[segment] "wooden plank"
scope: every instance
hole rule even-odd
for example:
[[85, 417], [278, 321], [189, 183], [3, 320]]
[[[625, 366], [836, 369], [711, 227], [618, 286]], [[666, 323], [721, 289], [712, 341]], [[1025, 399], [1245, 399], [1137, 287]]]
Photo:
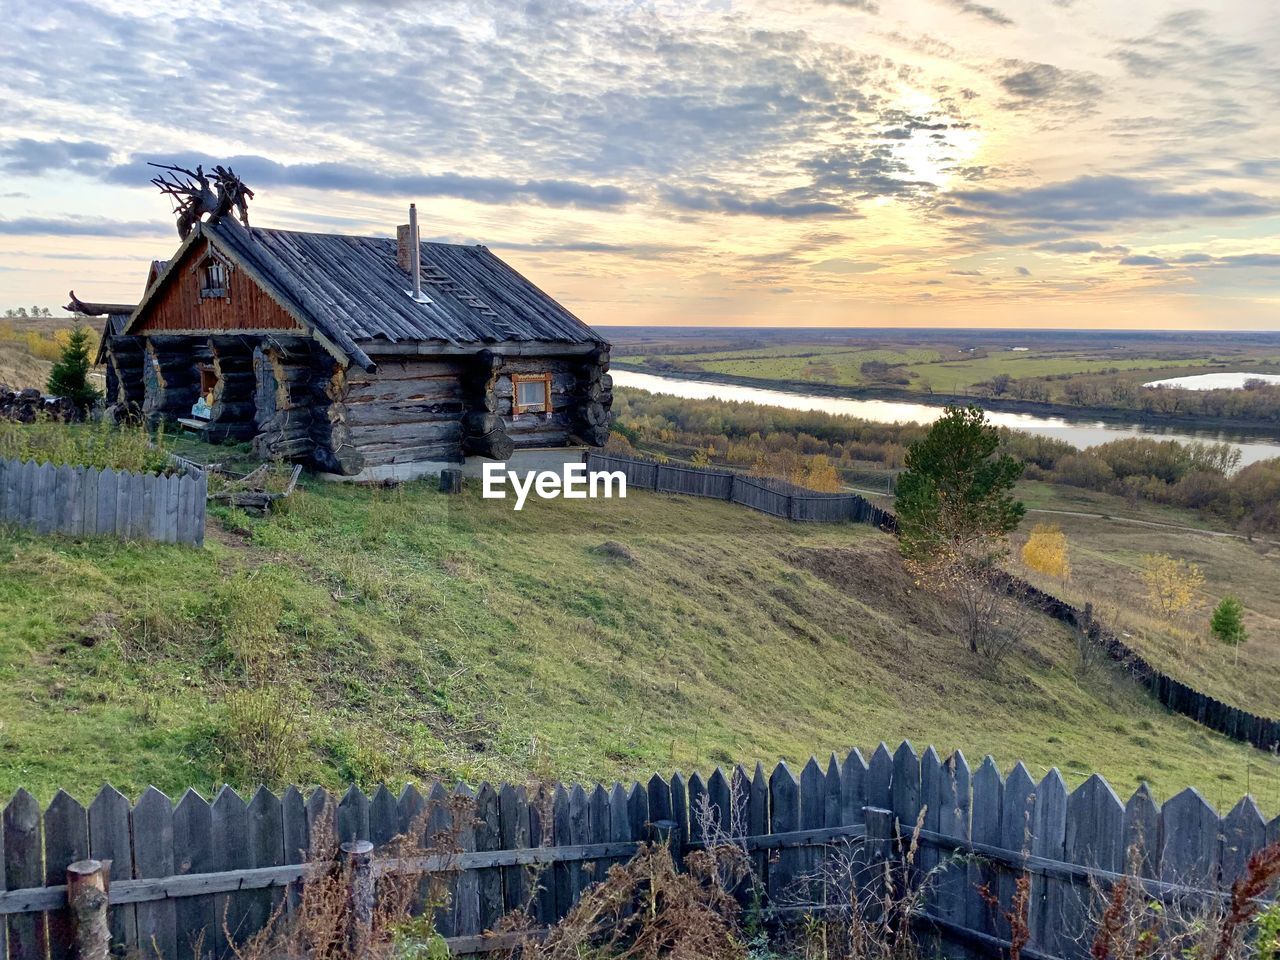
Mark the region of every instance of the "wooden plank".
[[650, 824], [656, 824], [663, 821], [672, 821], [671, 808], [671, 795], [669, 783], [656, 773], [648, 781], [648, 815]]
[[56, 530], [55, 512], [63, 506], [56, 498], [57, 468], [51, 463], [45, 462], [37, 468], [36, 487], [33, 493], [33, 501], [36, 533], [47, 536]]
[[[281, 806], [283, 841], [283, 863], [298, 864], [306, 862], [310, 844], [306, 803], [301, 791], [295, 785], [289, 785], [284, 791], [281, 797]], [[289, 911], [295, 910], [300, 900], [301, 890], [300, 885], [294, 884], [289, 887], [286, 897]]]
[[[111, 860], [109, 879], [112, 883], [133, 878], [130, 826], [130, 803], [123, 795], [108, 784], [104, 786], [91, 804], [88, 811], [89, 823], [90, 857], [102, 861]], [[136, 908], [131, 905], [111, 907], [110, 922], [112, 942], [131, 948], [137, 944]]]
[[634, 782], [628, 793], [628, 813], [631, 839], [635, 841], [643, 841], [648, 838], [649, 828], [649, 795], [646, 785]]
[[1251, 855], [1265, 846], [1267, 842], [1267, 824], [1252, 796], [1244, 796], [1222, 821], [1221, 887], [1228, 890], [1236, 880], [1245, 875], [1248, 861]]
[[[264, 785], [259, 785], [247, 808], [247, 838], [250, 855], [250, 867], [259, 868], [279, 866], [285, 863], [283, 812], [280, 798]], [[277, 889], [247, 894], [245, 926], [256, 932], [264, 927], [283, 899], [284, 891]]]
[[824, 795], [824, 824], [831, 827], [842, 825], [843, 821], [842, 801], [843, 775], [841, 760], [832, 752], [828, 761], [823, 785]]
[[[938, 832], [963, 844], [970, 840], [972, 791], [970, 768], [962, 752], [957, 749], [944, 764], [935, 801], [938, 813]], [[977, 898], [977, 891], [968, 886], [968, 866], [949, 857], [939, 857], [941, 873], [937, 881], [936, 909], [940, 916], [953, 923], [963, 925], [968, 921], [969, 914], [967, 902], [971, 896]]]
[[[799, 829], [806, 830], [818, 829], [825, 825], [826, 789], [826, 778], [822, 767], [815, 756], [811, 756], [802, 769], [800, 776], [800, 818]], [[818, 847], [810, 847], [799, 851], [796, 868], [802, 883], [797, 893], [811, 903], [824, 903], [825, 899], [821, 875], [826, 861]]]
[[64, 532], [71, 536], [80, 537], [84, 532], [84, 502], [83, 488], [85, 480], [86, 468], [82, 466], [71, 467], [71, 475], [68, 485], [69, 516], [66, 518]]
[[[626, 789], [620, 782], [615, 782], [610, 791], [610, 842], [624, 842], [632, 839], [629, 802]], [[614, 858], [612, 864], [620, 864], [625, 862], [625, 858]]]
[[[473, 870], [466, 870], [458, 877], [454, 899], [454, 914], [456, 935], [463, 936], [480, 933], [479, 896], [478, 874]], [[476, 815], [475, 794], [467, 784], [459, 782], [453, 790], [453, 825], [456, 848], [461, 853], [476, 851]]]
[[[554, 843], [553, 818], [552, 808], [553, 802], [552, 793], [544, 786], [539, 788], [536, 794], [528, 799], [529, 829], [529, 845], [541, 849], [550, 849]], [[543, 866], [527, 874], [530, 885], [530, 910], [536, 922], [546, 926], [554, 915], [556, 902], [554, 868]]]
[[163, 542], [170, 544], [178, 543], [179, 527], [180, 499], [180, 477], [175, 474], [164, 478], [164, 487], [165, 513]]
[[[1030, 854], [1034, 834], [1035, 784], [1025, 766], [1019, 761], [1011, 771], [1005, 782], [1000, 826], [1001, 834], [999, 845], [1004, 848]], [[996, 935], [1007, 938], [1010, 931], [1007, 916], [1012, 904], [1018, 872], [1002, 865], [998, 885], [1000, 905]]]
[[1219, 835], [1220, 823], [1218, 815], [1196, 790], [1188, 788], [1165, 803], [1161, 811], [1160, 842], [1161, 879], [1167, 882], [1214, 888], [1218, 884], [1220, 853]]
[[96, 499], [95, 534], [99, 536], [114, 535], [116, 525], [118, 474], [113, 469], [107, 468], [100, 472]]
[[326, 858], [331, 859], [337, 855], [336, 830], [336, 802], [325, 788], [317, 788], [311, 792], [307, 798], [306, 807], [308, 847], [308, 859], [317, 858]]
[[[587, 794], [581, 784], [574, 784], [569, 793], [569, 826], [568, 843], [576, 846], [590, 842], [589, 809]], [[584, 873], [584, 865], [578, 861], [569, 863], [569, 876], [571, 904], [577, 904], [587, 883]]]
[[[801, 817], [801, 783], [785, 762], [780, 762], [775, 768], [769, 780], [770, 833], [776, 834], [800, 829]], [[775, 906], [796, 902], [798, 898], [795, 886], [804, 862], [800, 851], [793, 849], [781, 851], [769, 866], [768, 893], [770, 903]]]
[[[569, 791], [561, 784], [557, 782], [552, 791], [551, 820], [552, 846], [569, 846], [572, 842], [572, 826]], [[554, 894], [554, 922], [562, 918], [570, 909], [574, 901], [573, 887], [569, 863], [556, 863], [550, 872], [550, 880]]]
[[1126, 863], [1126, 868], [1134, 871], [1140, 876], [1153, 878], [1160, 876], [1159, 861], [1159, 810], [1146, 783], [1142, 783], [1125, 806], [1124, 841], [1126, 856], [1133, 861]]
[[[974, 842], [998, 847], [1002, 840], [1003, 802], [1004, 782], [993, 758], [988, 755], [973, 776], [971, 811], [971, 838]], [[968, 887], [976, 892], [985, 891], [992, 897], [999, 897], [999, 873], [994, 865], [980, 860], [971, 860], [968, 869]], [[966, 921], [969, 927], [985, 934], [994, 935], [999, 925], [993, 911], [988, 906], [983, 896], [967, 898], [968, 907]]]
[[[529, 828], [527, 794], [524, 787], [506, 783], [499, 790], [499, 824], [501, 848], [510, 850], [529, 846]], [[530, 884], [526, 869], [519, 867], [508, 867], [503, 870], [503, 905], [505, 913], [525, 909], [529, 906]]]
[[[452, 805], [452, 798], [443, 784], [438, 781], [432, 784], [427, 796], [427, 828], [430, 839], [429, 846], [436, 849], [453, 851], [455, 847]], [[436, 931], [446, 937], [454, 935], [454, 918], [452, 909], [457, 879], [452, 873], [436, 879], [435, 886], [439, 895], [438, 904], [434, 913], [434, 926]]]
[[[211, 806], [211, 829], [216, 870], [227, 871], [247, 868], [252, 865], [249, 844], [248, 810], [245, 801], [229, 786], [223, 786]], [[245, 898], [249, 894], [242, 892], [217, 894], [214, 899], [215, 916], [214, 957], [229, 958], [233, 955], [232, 946], [243, 942], [245, 938], [255, 932], [247, 923], [250, 910]]]
[[[1073, 792], [1068, 799], [1063, 859], [1082, 866], [1120, 873], [1125, 869], [1125, 807], [1105, 779], [1095, 774]], [[1053, 949], [1063, 957], [1082, 958], [1088, 955], [1088, 933], [1091, 927], [1092, 891], [1080, 884], [1063, 884], [1059, 881], [1062, 886], [1061, 910], [1051, 917], [1055, 933]]]
[[706, 830], [709, 817], [709, 801], [706, 784], [700, 773], [695, 771], [690, 776], [688, 783], [688, 804], [689, 842], [696, 844], [704, 843], [706, 839]]
[[[131, 820], [133, 839], [135, 875], [139, 878], [154, 878], [172, 876], [175, 872], [174, 847], [173, 808], [169, 798], [154, 787], [148, 787], [132, 811]], [[175, 905], [172, 900], [138, 904], [136, 909], [139, 949], [143, 957], [152, 960], [166, 960], [175, 956], [178, 944]]]
[[53, 488], [51, 492], [53, 505], [52, 518], [52, 531], [64, 535], [71, 533], [73, 514], [74, 493], [72, 486], [74, 482], [75, 472], [71, 466], [65, 464], [55, 467]]
[[[1037, 786], [1031, 852], [1041, 858], [1060, 861], [1064, 859], [1068, 800], [1068, 789], [1059, 771], [1053, 767]], [[1064, 944], [1060, 944], [1057, 932], [1062, 917], [1064, 898], [1063, 881], [1037, 875], [1032, 877], [1029, 919], [1033, 945], [1046, 952], [1061, 953]]]
[[[45, 880], [42, 845], [42, 819], [39, 803], [27, 790], [19, 789], [5, 808], [0, 819], [5, 885], [11, 889], [39, 888]], [[46, 955], [47, 937], [44, 913], [11, 914], [8, 918], [8, 949], [11, 960], [36, 960]]]
[[397, 800], [384, 783], [379, 785], [370, 802], [369, 813], [369, 840], [374, 844], [376, 852], [390, 843], [401, 833], [400, 822], [400, 812]]
[[842, 766], [841, 795], [841, 823], [845, 825], [861, 822], [863, 808], [868, 805], [867, 789], [868, 766], [859, 749], [855, 748], [848, 753]]
[[[474, 848], [477, 852], [502, 850], [499, 802], [498, 792], [486, 781], [481, 786], [476, 796], [475, 807]], [[504, 913], [503, 894], [503, 871], [499, 868], [486, 868], [478, 871], [478, 926], [480, 931], [491, 929], [497, 925]]]
[[[175, 873], [181, 875], [200, 875], [217, 870], [217, 860], [213, 846], [211, 806], [194, 790], [188, 789], [175, 808], [172, 819], [174, 862]], [[175, 901], [175, 934], [180, 957], [193, 957], [199, 945], [201, 958], [208, 955], [215, 942], [217, 921], [213, 895], [182, 897]]]
[[874, 751], [868, 765], [866, 805], [875, 808], [892, 810], [893, 806], [892, 781], [893, 775], [893, 757], [885, 743], [881, 742]]
[[671, 834], [672, 849], [677, 863], [680, 863], [689, 835], [689, 810], [687, 786], [684, 775], [677, 770], [670, 779], [671, 803], [671, 818], [674, 822]]
[[[749, 811], [745, 821], [748, 837], [760, 837], [768, 835], [771, 830], [770, 785], [761, 762], [757, 761], [749, 786]], [[771, 870], [769, 859], [765, 852], [761, 851], [754, 855], [755, 871], [761, 897], [766, 894]]]
[[[44, 886], [60, 886], [66, 882], [66, 870], [70, 864], [88, 857], [88, 820], [86, 808], [64, 791], [58, 790], [44, 815]], [[74, 927], [66, 910], [47, 914], [48, 943], [50, 960], [72, 960], [74, 945]]]
[[146, 511], [146, 498], [147, 476], [132, 472], [127, 475], [127, 491], [129, 504], [128, 521], [126, 529], [126, 538], [131, 541], [144, 540], [148, 531], [150, 516]]
[[81, 534], [85, 536], [91, 536], [95, 534], [97, 529], [97, 515], [98, 489], [101, 479], [101, 472], [95, 468], [88, 468], [84, 472], [81, 483], [81, 510], [82, 514], [81, 529]]
[[[611, 814], [610, 793], [601, 784], [597, 784], [588, 797], [589, 805], [589, 844], [603, 844], [611, 841]], [[610, 864], [608, 860], [594, 860], [587, 863], [585, 881], [589, 886], [602, 880], [609, 869]]]
[[730, 842], [733, 836], [733, 812], [732, 789], [728, 778], [720, 767], [716, 767], [707, 781], [708, 814], [717, 839], [721, 843]]
[[366, 796], [353, 782], [338, 803], [336, 819], [337, 838], [339, 843], [358, 841], [366, 841], [370, 839], [370, 802]]
[[909, 838], [914, 830], [921, 805], [920, 796], [920, 763], [919, 758], [910, 742], [904, 740], [894, 753], [891, 788], [892, 804], [891, 808], [898, 821], [898, 829], [902, 838]]
[[[919, 799], [924, 815], [923, 828], [937, 832], [940, 824], [939, 808], [943, 802], [942, 763], [934, 747], [930, 745], [921, 756], [919, 764], [920, 788]], [[922, 872], [927, 873], [936, 868], [940, 860], [938, 849], [924, 843], [918, 853], [917, 861]]]

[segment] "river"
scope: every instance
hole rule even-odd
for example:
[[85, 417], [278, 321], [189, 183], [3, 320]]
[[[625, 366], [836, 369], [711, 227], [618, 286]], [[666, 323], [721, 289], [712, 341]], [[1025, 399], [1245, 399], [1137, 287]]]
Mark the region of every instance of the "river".
[[[747, 402], [799, 410], [815, 410], [878, 422], [930, 423], [941, 414], [941, 406], [901, 401], [865, 400], [815, 395], [616, 369], [611, 374], [616, 385], [692, 399], [716, 399]], [[1200, 441], [1225, 441], [1241, 451], [1241, 465], [1280, 456], [1280, 439], [1275, 436], [1255, 436], [1229, 431], [1203, 431], [1136, 424], [1111, 424], [1085, 418], [1044, 417], [1029, 414], [988, 411], [988, 420], [997, 425], [1063, 440], [1081, 449], [1125, 437], [1153, 436], [1185, 442]]]

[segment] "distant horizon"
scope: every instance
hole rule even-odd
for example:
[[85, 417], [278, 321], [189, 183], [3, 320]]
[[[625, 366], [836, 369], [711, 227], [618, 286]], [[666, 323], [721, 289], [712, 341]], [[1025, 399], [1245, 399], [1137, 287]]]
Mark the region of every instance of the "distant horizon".
[[563, 0], [554, 4], [445, 0], [432, 4], [267, 0], [251, 5], [86, 1], [72, 5], [6, 0], [13, 39], [0, 53], [0, 95], [10, 107], [0, 121], [0, 304], [63, 303], [70, 288], [87, 301], [130, 302], [140, 296], [148, 261], [178, 248], [169, 200], [149, 183], [155, 163], [230, 165], [251, 189], [250, 222], [282, 229], [391, 236], [415, 201], [426, 238], [487, 246], [586, 322], [599, 326], [992, 328], [1273, 331], [1280, 325], [1280, 132], [1270, 114], [1280, 95], [1280, 8], [1245, 0], [1140, 0], [1118, 5], [1085, 0]]

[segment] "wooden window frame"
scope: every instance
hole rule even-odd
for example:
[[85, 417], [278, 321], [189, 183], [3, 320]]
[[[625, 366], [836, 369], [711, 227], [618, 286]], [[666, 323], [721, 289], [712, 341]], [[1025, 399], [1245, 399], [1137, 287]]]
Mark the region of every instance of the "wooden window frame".
[[[199, 301], [220, 299], [230, 302], [230, 276], [232, 269], [232, 264], [223, 257], [216, 254], [211, 253], [199, 261], [195, 268], [198, 275], [199, 285]], [[221, 286], [215, 287], [210, 285], [210, 274], [213, 269], [221, 270]]]
[[[552, 376], [550, 372], [536, 374], [512, 374], [512, 408], [513, 416], [532, 414], [548, 416], [553, 412], [552, 401]], [[521, 405], [519, 401], [519, 390], [521, 383], [542, 383], [544, 387], [544, 399], [541, 410], [534, 409], [538, 404]]]

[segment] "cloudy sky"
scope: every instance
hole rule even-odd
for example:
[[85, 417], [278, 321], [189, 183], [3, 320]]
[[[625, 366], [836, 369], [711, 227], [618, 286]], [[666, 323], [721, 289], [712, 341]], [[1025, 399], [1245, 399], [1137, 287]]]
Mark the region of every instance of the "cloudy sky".
[[147, 160], [230, 162], [257, 194], [250, 213], [255, 225], [389, 236], [416, 199], [428, 237], [487, 244], [592, 324], [972, 325], [1280, 328], [1280, 7], [1252, 0], [1182, 5], [1172, 0], [420, 0], [162, 3], [0, 0], [8, 40], [0, 55], [0, 305], [63, 304], [71, 286], [85, 299], [136, 300], [149, 258], [168, 256], [178, 243], [168, 202], [148, 185]]

